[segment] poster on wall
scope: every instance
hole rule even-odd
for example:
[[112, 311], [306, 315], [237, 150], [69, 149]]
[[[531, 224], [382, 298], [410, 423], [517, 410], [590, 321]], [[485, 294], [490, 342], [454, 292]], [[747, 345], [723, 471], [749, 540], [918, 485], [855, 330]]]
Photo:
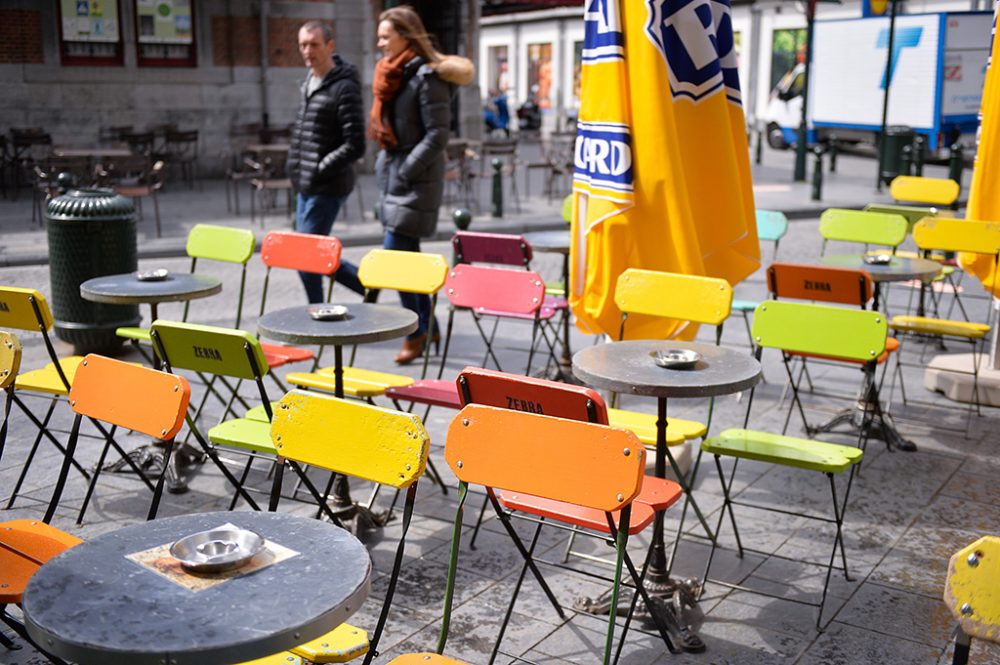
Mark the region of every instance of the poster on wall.
[[191, 44], [193, 39], [192, 28], [192, 13], [190, 0], [136, 0], [136, 8], [139, 43], [154, 44]]
[[61, 0], [61, 8], [63, 40], [74, 42], [119, 42], [118, 11], [117, 0]]

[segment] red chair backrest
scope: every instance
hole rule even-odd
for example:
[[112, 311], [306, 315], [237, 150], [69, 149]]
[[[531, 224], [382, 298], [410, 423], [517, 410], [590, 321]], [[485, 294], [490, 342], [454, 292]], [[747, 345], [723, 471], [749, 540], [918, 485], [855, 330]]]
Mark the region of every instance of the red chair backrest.
[[325, 275], [333, 275], [339, 267], [342, 248], [341, 242], [336, 237], [287, 231], [273, 231], [266, 234], [263, 240], [261, 250], [261, 258], [267, 267], [278, 267]]
[[462, 406], [472, 403], [600, 424], [608, 424], [607, 407], [602, 397], [594, 390], [586, 387], [481, 368], [466, 367], [458, 376], [457, 383]]
[[452, 241], [456, 263], [486, 263], [527, 267], [532, 258], [532, 249], [522, 235], [469, 232], [460, 231], [453, 236]]
[[486, 266], [476, 266], [461, 264], [451, 269], [445, 283], [445, 292], [452, 306], [483, 310], [494, 310], [519, 314], [533, 314], [541, 307], [545, 293], [545, 284], [539, 275], [535, 272]]
[[775, 298], [785, 298], [810, 300], [864, 307], [873, 298], [873, 283], [866, 271], [804, 264], [774, 263], [767, 270], [768, 289]]

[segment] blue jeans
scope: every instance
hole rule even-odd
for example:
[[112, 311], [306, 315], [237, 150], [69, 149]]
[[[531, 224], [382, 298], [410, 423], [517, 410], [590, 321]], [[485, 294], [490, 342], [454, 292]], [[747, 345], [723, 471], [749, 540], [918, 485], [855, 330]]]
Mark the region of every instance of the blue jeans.
[[[399, 294], [401, 303], [403, 307], [417, 313], [418, 317], [418, 328], [408, 336], [408, 339], [414, 339], [427, 333], [431, 314], [430, 297], [427, 295], [400, 291]], [[420, 239], [415, 237], [403, 235], [386, 230], [383, 245], [385, 249], [394, 250], [420, 252]], [[435, 320], [434, 330], [435, 334], [439, 334], [440, 330]]]
[[[296, 221], [295, 231], [308, 234], [329, 235], [337, 215], [347, 196], [318, 195], [307, 195], [300, 193], [297, 196]], [[322, 276], [314, 273], [298, 272], [310, 303], [322, 303], [327, 299], [323, 289]], [[363, 295], [365, 291], [357, 275], [357, 267], [347, 262], [342, 261], [334, 279], [356, 293]]]

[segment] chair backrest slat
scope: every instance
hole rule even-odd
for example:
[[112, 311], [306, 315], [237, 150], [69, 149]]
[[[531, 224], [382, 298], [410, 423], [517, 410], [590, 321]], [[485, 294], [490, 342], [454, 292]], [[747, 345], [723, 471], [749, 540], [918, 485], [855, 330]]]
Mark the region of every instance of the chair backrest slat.
[[32, 303], [33, 298], [42, 316], [41, 323], [46, 331], [52, 328], [53, 322], [52, 314], [44, 297], [38, 290], [16, 287], [0, 287], [0, 328], [9, 328], [39, 332], [39, 321]]
[[766, 301], [756, 308], [753, 319], [752, 334], [755, 343], [763, 347], [780, 349], [791, 352], [834, 356], [841, 358], [870, 362], [876, 360], [884, 352], [888, 327], [884, 314], [876, 311], [853, 309], [806, 303], [775, 301]]
[[927, 218], [915, 224], [913, 232], [914, 240], [920, 249], [966, 252], [995, 255], [1000, 251], [1000, 223], [965, 219]]
[[960, 192], [959, 184], [949, 178], [934, 178], [919, 176], [898, 176], [891, 181], [890, 188], [891, 196], [897, 201], [902, 201], [947, 206], [952, 204], [958, 199]]
[[623, 313], [642, 314], [714, 325], [719, 325], [729, 317], [733, 294], [731, 285], [723, 279], [650, 270], [628, 269], [619, 275], [615, 291], [615, 303]]
[[[464, 407], [450, 424], [445, 450], [445, 457], [451, 469], [461, 481], [570, 503], [609, 512], [623, 508], [639, 493], [645, 469], [645, 450], [634, 433], [604, 425], [582, 422], [475, 404]], [[567, 454], [566, 442], [572, 442], [572, 454]]]
[[778, 211], [758, 209], [755, 212], [757, 232], [759, 240], [766, 241], [776, 242], [783, 238], [787, 231], [788, 227], [788, 220], [784, 213]]
[[188, 235], [186, 247], [187, 254], [193, 258], [200, 258], [220, 261], [237, 264], [246, 264], [252, 255], [255, 247], [255, 239], [252, 230], [205, 224], [198, 224], [191, 229]]
[[320, 393], [292, 390], [283, 397], [274, 413], [271, 429], [272, 437], [279, 454], [289, 459], [316, 466], [347, 475], [398, 488], [407, 488], [423, 474], [428, 455], [429, 437], [418, 416], [357, 401], [348, 401]]
[[484, 266], [477, 266], [461, 264], [450, 269], [445, 285], [445, 292], [452, 305], [459, 307], [489, 309], [525, 314], [536, 313], [544, 301], [545, 283], [538, 274], [530, 271]]
[[9, 332], [0, 330], [0, 389], [5, 389], [14, 383], [20, 367], [20, 363], [22, 352], [22, 348], [18, 339], [14, 334]]
[[443, 255], [418, 252], [379, 249], [375, 249], [368, 252], [358, 266], [358, 278], [367, 289], [389, 289], [413, 293], [432, 294], [436, 292], [444, 285], [449, 269], [447, 261]]
[[173, 439], [183, 424], [190, 397], [190, 385], [184, 377], [167, 373], [89, 353], [81, 362], [75, 374], [70, 394], [70, 402], [74, 412], [161, 439]]
[[461, 231], [452, 236], [452, 242], [456, 263], [485, 263], [503, 265], [527, 266], [532, 258], [532, 249], [522, 235], [488, 233]]
[[866, 243], [894, 247], [898, 246], [905, 239], [908, 228], [907, 220], [902, 215], [855, 210], [831, 208], [824, 211], [820, 219], [820, 234], [826, 240]]
[[342, 247], [340, 240], [331, 236], [284, 231], [271, 231], [264, 236], [261, 249], [261, 258], [266, 266], [291, 269], [325, 275], [333, 275], [340, 266]]
[[[161, 320], [152, 323], [151, 331], [163, 346], [169, 365], [175, 369], [184, 369], [250, 380], [255, 380], [267, 373], [268, 365], [258, 340], [251, 334], [243, 330]], [[247, 345], [255, 358], [259, 375], [255, 374], [246, 352]]]
[[459, 375], [457, 381], [462, 406], [472, 403], [574, 420], [604, 424], [608, 423], [607, 407], [603, 399], [597, 392], [590, 388], [481, 368], [466, 367]]
[[865, 271], [807, 264], [775, 263], [767, 268], [768, 288], [771, 294], [780, 299], [787, 298], [845, 304], [859, 307], [867, 304], [873, 298], [873, 283], [871, 278]]

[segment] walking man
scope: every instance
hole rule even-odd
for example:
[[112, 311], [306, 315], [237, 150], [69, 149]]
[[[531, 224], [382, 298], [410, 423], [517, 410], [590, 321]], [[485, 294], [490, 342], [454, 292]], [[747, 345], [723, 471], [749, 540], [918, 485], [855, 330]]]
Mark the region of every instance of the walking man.
[[[328, 235], [339, 211], [355, 185], [355, 162], [363, 156], [365, 148], [365, 118], [363, 113], [359, 74], [357, 68], [336, 54], [332, 27], [320, 21], [309, 21], [300, 28], [298, 36], [299, 49], [309, 73], [302, 85], [302, 99], [293, 130], [288, 158], [288, 173], [297, 191], [296, 230], [305, 233]], [[310, 303], [323, 302], [325, 298], [321, 275], [299, 272]], [[360, 295], [364, 290], [357, 276], [357, 267], [342, 261], [335, 279]]]

